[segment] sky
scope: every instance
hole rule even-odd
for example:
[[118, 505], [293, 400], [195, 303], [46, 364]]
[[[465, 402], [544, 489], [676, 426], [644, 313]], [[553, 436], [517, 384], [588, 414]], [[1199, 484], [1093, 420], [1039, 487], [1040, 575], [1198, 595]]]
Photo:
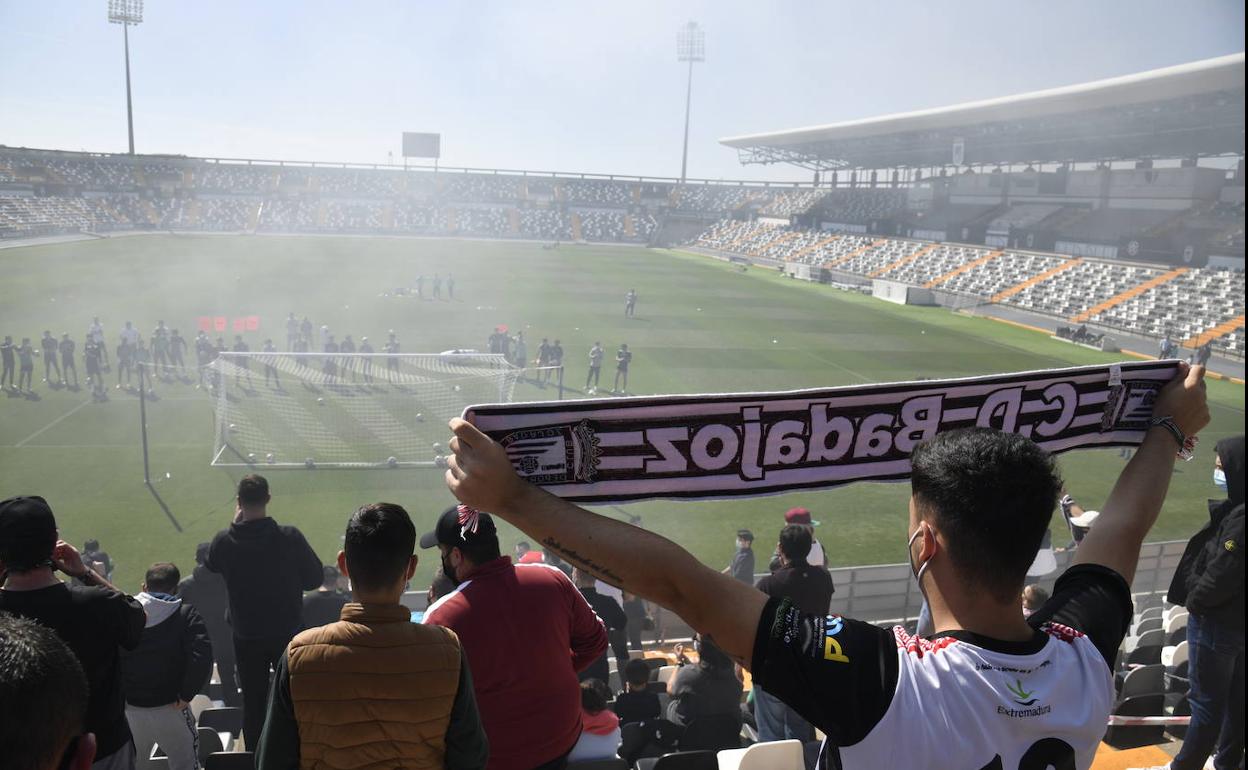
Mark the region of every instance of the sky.
[[[693, 178], [805, 180], [808, 172], [782, 166], [745, 166], [717, 140], [726, 136], [830, 123], [1071, 84], [1244, 51], [1243, 0], [965, 0], [937, 4], [922, 0], [740, 2], [736, 0], [473, 0], [438, 2], [419, 0], [146, 0], [144, 23], [130, 33], [137, 152], [257, 159], [377, 163], [399, 160], [402, 131], [441, 132], [444, 166], [674, 176], [680, 171], [686, 69], [676, 61], [676, 31], [691, 19], [706, 30], [706, 61], [694, 66], [688, 173]], [[126, 151], [125, 90], [122, 28], [107, 23], [106, 0], [0, 0], [0, 145], [111, 152]]]

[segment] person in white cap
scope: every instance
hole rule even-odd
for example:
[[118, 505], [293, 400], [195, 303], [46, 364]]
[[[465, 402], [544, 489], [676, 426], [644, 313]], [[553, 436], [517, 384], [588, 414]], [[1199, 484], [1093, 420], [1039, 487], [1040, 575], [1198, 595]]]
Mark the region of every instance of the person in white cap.
[[1100, 513], [1095, 510], [1085, 510], [1075, 502], [1074, 498], [1063, 488], [1059, 504], [1062, 515], [1070, 530], [1072, 540], [1065, 546], [1054, 549], [1055, 552], [1061, 552], [1077, 548]]

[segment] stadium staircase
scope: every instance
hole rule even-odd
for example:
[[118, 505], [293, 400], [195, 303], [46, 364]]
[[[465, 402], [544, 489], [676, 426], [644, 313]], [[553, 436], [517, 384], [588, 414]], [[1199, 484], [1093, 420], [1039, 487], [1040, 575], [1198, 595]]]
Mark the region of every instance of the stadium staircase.
[[199, 209], [201, 205], [197, 199], [190, 199], [183, 208], [183, 213], [185, 224], [191, 227], [198, 227], [200, 223]]
[[1083, 322], [1096, 315], [1119, 305], [1151, 289], [1166, 283], [1188, 272], [1188, 268], [1177, 268], [1136, 285], [1070, 318], [1074, 322]]
[[882, 277], [896, 269], [904, 266], [919, 259], [937, 248], [942, 244], [932, 243], [919, 249], [911, 254], [905, 256], [883, 267], [868, 273], [868, 277], [873, 278]]
[[792, 262], [802, 262], [805, 257], [832, 243], [840, 238], [840, 235], [833, 235], [816, 241], [798, 251], [789, 258]]
[[623, 230], [625, 237], [631, 239], [636, 237], [636, 229], [633, 215], [629, 214], [625, 214], [623, 218]]
[[182, 173], [182, 183], [183, 187], [190, 189], [194, 187], [194, 170], [191, 168], [185, 168]]
[[1198, 348], [1225, 335], [1245, 326], [1245, 315], [1241, 315], [1222, 323], [1184, 341], [1181, 347]]
[[458, 231], [458, 211], [453, 208], [447, 208], [445, 211], [446, 225], [447, 231], [452, 233]]
[[136, 185], [143, 187], [148, 186], [148, 180], [144, 171], [140, 166], [136, 165], [131, 169]]
[[328, 207], [329, 205], [327, 200], [321, 200], [317, 206], [316, 225], [318, 228], [322, 228], [326, 227], [328, 220]]
[[265, 204], [262, 202], [250, 208], [248, 212], [247, 225], [247, 230], [254, 233], [258, 228], [263, 208]]
[[866, 253], [871, 250], [879, 247], [888, 243], [888, 239], [878, 239], [871, 243], [849, 252], [841, 256], [830, 262], [824, 263], [823, 267], [828, 268], [834, 267]]
[[511, 208], [506, 212], [508, 213], [509, 227], [509, 236], [518, 237], [521, 233], [519, 209]]
[[992, 296], [989, 302], [998, 303], [1023, 291], [1031, 286], [1038, 284], [1082, 263], [1083, 259], [1073, 258], [1050, 269], [1033, 276]]
[[394, 226], [394, 205], [393, 201], [387, 201], [382, 212], [382, 226], [387, 229], [392, 229]]
[[106, 198], [99, 199], [99, 206], [109, 217], [118, 222], [128, 222], [128, 218], [121, 214]]
[[1003, 254], [1003, 250], [996, 250], [976, 259], [961, 265], [931, 280], [924, 284], [924, 288], [934, 288], [961, 274], [978, 268]]
[[583, 241], [583, 235], [581, 215], [576, 212], [571, 212], [569, 219], [571, 232], [573, 241]]

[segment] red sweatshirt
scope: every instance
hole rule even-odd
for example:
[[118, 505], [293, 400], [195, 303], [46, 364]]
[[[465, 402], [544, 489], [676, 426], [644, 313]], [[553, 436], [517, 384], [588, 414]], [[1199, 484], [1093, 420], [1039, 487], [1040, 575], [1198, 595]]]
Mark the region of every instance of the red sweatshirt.
[[590, 666], [609, 646], [605, 626], [564, 573], [546, 564], [514, 565], [506, 555], [481, 566], [453, 592], [432, 604], [422, 621], [450, 628], [458, 635], [468, 661], [480, 714], [490, 745], [489, 770], [527, 770], [564, 755], [576, 744], [581, 731], [581, 698], [577, 673]]

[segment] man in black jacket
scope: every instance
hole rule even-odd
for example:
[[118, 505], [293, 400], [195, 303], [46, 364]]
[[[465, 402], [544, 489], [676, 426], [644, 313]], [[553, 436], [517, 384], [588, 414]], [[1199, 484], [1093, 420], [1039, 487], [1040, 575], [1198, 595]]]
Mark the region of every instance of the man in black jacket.
[[[139, 643], [145, 620], [143, 608], [135, 599], [120, 592], [104, 578], [84, 564], [78, 551], [70, 544], [59, 540], [54, 514], [43, 497], [16, 497], [0, 502], [0, 573], [8, 573], [0, 598], [0, 611], [36, 620], [56, 633], [76, 655], [87, 677], [89, 692], [84, 730], [95, 734], [97, 747], [95, 769], [133, 768], [135, 754], [126, 717], [118, 661], [118, 648], [132, 649]], [[55, 576], [57, 570], [87, 585], [66, 585]]]
[[[587, 602], [604, 624], [613, 643], [618, 648], [619, 635], [614, 632], [624, 632], [628, 621], [621, 606], [613, 597], [599, 593], [596, 589], [596, 579], [592, 574], [578, 569], [573, 569], [573, 581]], [[604, 650], [600, 657], [578, 675], [580, 680], [597, 679], [605, 684], [609, 683], [609, 673], [608, 650]], [[624, 659], [628, 659], [626, 635], [623, 636], [624, 646], [622, 651]], [[617, 660], [621, 650], [617, 650]]]
[[1214, 483], [1227, 491], [1227, 499], [1209, 501], [1211, 521], [1189, 541], [1170, 587], [1168, 599], [1189, 609], [1188, 632], [1191, 720], [1183, 746], [1171, 765], [1172, 770], [1200, 770], [1212, 752], [1216, 770], [1239, 768], [1244, 754], [1245, 658], [1244, 585], [1244, 528], [1245, 438], [1241, 435], [1217, 443]]
[[[756, 588], [772, 597], [792, 599], [794, 605], [803, 612], [824, 617], [827, 613], [834, 590], [832, 578], [826, 569], [810, 565], [807, 560], [813, 544], [813, 536], [809, 527], [802, 524], [790, 524], [781, 529], [777, 551], [780, 565], [773, 573], [759, 580]], [[775, 741], [793, 739], [804, 741], [815, 740], [814, 727], [778, 698], [755, 685], [754, 692], [754, 711], [760, 741]]]
[[212, 649], [207, 627], [195, 608], [175, 595], [180, 577], [179, 569], [171, 563], [156, 563], [147, 570], [143, 590], [136, 598], [145, 607], [146, 623], [139, 646], [122, 655], [123, 686], [126, 700], [126, 715], [134, 737], [137, 755], [144, 760], [151, 755], [154, 744], [159, 744], [167, 757], [170, 770], [198, 770], [198, 742], [195, 720], [188, 703], [206, 684], [211, 673]]
[[319, 587], [322, 579], [322, 564], [300, 531], [292, 526], [281, 526], [267, 516], [267, 506], [270, 501], [268, 483], [262, 476], [252, 474], [239, 481], [235, 516], [230, 528], [217, 534], [210, 545], [205, 567], [224, 576], [227, 588], [236, 662], [243, 695], [244, 722], [243, 735], [248, 748], [254, 748], [260, 737], [266, 708], [270, 672], [295, 634], [301, 630], [302, 601], [303, 591]]
[[222, 699], [227, 706], [242, 707], [235, 672], [235, 659], [232, 633], [228, 618], [228, 596], [224, 578], [219, 574], [209, 571], [203, 566], [207, 558], [209, 543], [199, 543], [196, 552], [196, 565], [191, 576], [184, 578], [178, 586], [177, 595], [196, 609], [207, 628], [222, 689]]

